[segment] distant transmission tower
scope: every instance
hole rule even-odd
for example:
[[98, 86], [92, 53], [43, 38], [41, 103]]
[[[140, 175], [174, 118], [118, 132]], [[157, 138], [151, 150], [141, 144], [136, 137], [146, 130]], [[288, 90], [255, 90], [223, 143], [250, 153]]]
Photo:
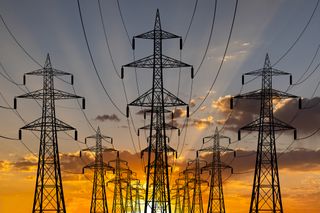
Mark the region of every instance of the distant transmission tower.
[[[32, 212], [66, 212], [61, 176], [58, 145], [57, 132], [60, 131], [75, 130], [75, 140], [77, 140], [77, 133], [76, 129], [56, 118], [55, 107], [55, 100], [63, 99], [82, 98], [82, 97], [69, 93], [60, 90], [54, 89], [54, 77], [67, 75], [71, 76], [71, 82], [73, 85], [73, 76], [69, 73], [52, 68], [52, 64], [48, 53], [44, 67], [41, 69], [30, 72], [24, 75], [23, 81], [24, 85], [26, 80], [26, 75], [34, 75], [43, 77], [43, 89], [41, 89], [15, 97], [14, 102], [14, 107], [16, 110], [17, 103], [16, 98], [24, 98], [29, 99], [42, 100], [42, 117], [26, 125], [19, 130], [19, 138], [21, 139], [22, 135], [21, 130], [40, 131], [40, 144], [38, 160], [38, 165], [34, 198], [33, 208]], [[84, 98], [83, 100], [83, 109], [84, 107]]]
[[[141, 129], [150, 129], [149, 144], [146, 150], [148, 153], [147, 178], [146, 183], [145, 210], [144, 208], [144, 213], [167, 212], [171, 213], [171, 203], [168, 165], [168, 151], [176, 151], [167, 145], [168, 138], [166, 135], [166, 130], [171, 129], [177, 129], [177, 128], [165, 122], [165, 117], [166, 107], [187, 106], [188, 105], [163, 87], [163, 69], [169, 68], [192, 67], [192, 66], [162, 54], [162, 40], [167, 39], [180, 38], [180, 50], [182, 47], [182, 41], [181, 37], [168, 32], [161, 29], [161, 27], [159, 11], [157, 10], [154, 27], [154, 29], [134, 37], [132, 42], [133, 50], [135, 47], [135, 38], [148, 39], [153, 40], [154, 48], [153, 55], [146, 57], [123, 66], [121, 70], [121, 77], [123, 77], [124, 67], [148, 68], [153, 69], [153, 87], [127, 106], [127, 116], [129, 116], [129, 106], [137, 106], [150, 108], [151, 119], [150, 124]], [[187, 108], [187, 117], [189, 113], [188, 107]], [[192, 69], [192, 78], [193, 76], [193, 67]]]
[[97, 145], [81, 150], [82, 151], [89, 151], [95, 153], [95, 161], [89, 164], [83, 168], [83, 174], [85, 169], [90, 169], [94, 171], [94, 176], [91, 202], [90, 213], [108, 213], [108, 208], [106, 195], [105, 180], [105, 175], [106, 171], [113, 171], [113, 168], [104, 163], [103, 158], [103, 152], [111, 152], [116, 151], [112, 148], [102, 147], [102, 139], [112, 144], [113, 142], [112, 138], [107, 136], [102, 135], [99, 126], [95, 135], [90, 136], [85, 138], [85, 143], [87, 143], [87, 139], [95, 139]]
[[128, 173], [132, 173], [131, 172], [128, 167], [128, 162], [121, 159], [120, 160], [119, 151], [117, 151], [117, 154], [116, 159], [112, 160], [108, 162], [108, 166], [113, 168], [114, 172], [114, 178], [112, 178], [109, 182], [108, 180], [108, 184], [111, 183], [114, 185], [114, 189], [113, 194], [114, 192], [113, 198], [112, 213], [125, 213], [126, 211], [126, 206], [125, 204], [126, 192], [128, 181]]
[[221, 161], [221, 154], [230, 151], [235, 153], [234, 150], [224, 147], [220, 145], [220, 139], [228, 139], [230, 144], [230, 138], [219, 134], [218, 128], [216, 128], [214, 135], [203, 138], [203, 144], [210, 142], [212, 142], [212, 146], [200, 149], [199, 152], [208, 152], [212, 153], [212, 161], [206, 166], [202, 168], [202, 171], [208, 171], [210, 175], [210, 191], [209, 195], [207, 213], [226, 213], [225, 206], [223, 190], [222, 171], [225, 169], [230, 168], [232, 173], [232, 167], [226, 164]]
[[[281, 197], [276, 148], [275, 131], [294, 130], [294, 135], [296, 139], [296, 132], [295, 128], [273, 117], [273, 100], [277, 99], [294, 98], [298, 98], [298, 97], [272, 88], [272, 80], [273, 76], [286, 75], [290, 75], [290, 85], [292, 82], [291, 74], [283, 71], [272, 68], [271, 65], [268, 54], [266, 54], [264, 65], [262, 69], [246, 73], [242, 76], [242, 84], [244, 81], [244, 75], [256, 76], [262, 76], [262, 89], [233, 97], [239, 99], [255, 99], [260, 100], [260, 115], [258, 119], [243, 127], [239, 130], [239, 141], [241, 138], [240, 132], [241, 130], [252, 131], [259, 131], [257, 151], [255, 173], [250, 208], [250, 213], [267, 212], [279, 212], [283, 213], [283, 209]], [[299, 108], [301, 108], [301, 99], [299, 99]], [[233, 104], [233, 102], [231, 98], [231, 109]]]
[[141, 191], [143, 191], [143, 189], [142, 185], [138, 179], [134, 179], [132, 184], [132, 188], [133, 192], [132, 199], [134, 203], [134, 210], [133, 212], [137, 213], [141, 213], [141, 200], [143, 200], [143, 196], [141, 195]]
[[208, 182], [202, 179], [201, 178], [201, 168], [207, 166], [207, 162], [199, 158], [198, 152], [196, 152], [196, 159], [188, 162], [187, 167], [188, 168], [184, 171], [187, 173], [192, 173], [194, 177], [190, 179], [190, 183], [192, 184], [193, 188], [193, 193], [192, 200], [191, 209], [190, 213], [204, 213], [203, 203], [202, 192], [202, 185], [204, 184], [208, 184]]
[[178, 175], [181, 177], [176, 180], [177, 186], [179, 186], [180, 189], [181, 187], [182, 193], [182, 199], [181, 208], [180, 212], [183, 213], [187, 212], [188, 213], [191, 211], [191, 198], [192, 193], [191, 180], [194, 176], [194, 174], [193, 173], [189, 173], [188, 170], [185, 170]]

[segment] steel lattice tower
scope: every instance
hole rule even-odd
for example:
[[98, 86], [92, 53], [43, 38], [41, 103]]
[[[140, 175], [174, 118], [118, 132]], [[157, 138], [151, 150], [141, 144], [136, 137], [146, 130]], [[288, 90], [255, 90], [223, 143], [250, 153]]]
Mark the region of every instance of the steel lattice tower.
[[[168, 165], [168, 151], [176, 151], [167, 145], [167, 141], [166, 130], [171, 129], [177, 129], [177, 128], [165, 122], [165, 108], [169, 107], [186, 106], [188, 105], [163, 87], [163, 69], [169, 68], [192, 67], [192, 66], [162, 54], [162, 41], [165, 39], [169, 39], [180, 38], [180, 50], [182, 47], [182, 41], [181, 37], [166, 31], [162, 30], [161, 25], [159, 11], [157, 10], [154, 27], [154, 29], [134, 37], [132, 42], [133, 50], [135, 47], [135, 38], [148, 39], [153, 40], [154, 49], [152, 55], [133, 62], [123, 66], [121, 70], [121, 75], [123, 78], [123, 67], [127, 67], [148, 68], [153, 69], [153, 79], [152, 88], [128, 105], [127, 110], [127, 116], [129, 116], [129, 106], [137, 106], [149, 108], [150, 116], [151, 119], [150, 124], [141, 129], [150, 129], [148, 146], [145, 150], [148, 154], [147, 177], [146, 184], [145, 209], [144, 208], [145, 213], [166, 212], [171, 213], [170, 196], [170, 190]], [[187, 106], [187, 115], [189, 110]]]
[[187, 173], [193, 173], [193, 178], [191, 178], [189, 182], [193, 185], [193, 193], [192, 200], [191, 209], [190, 213], [204, 213], [203, 203], [202, 194], [202, 190], [201, 188], [203, 184], [208, 184], [208, 182], [202, 179], [201, 178], [201, 168], [207, 166], [207, 162], [199, 158], [198, 152], [196, 152], [196, 159], [188, 162], [187, 167], [188, 168], [184, 171]]
[[[255, 99], [260, 100], [260, 115], [258, 119], [239, 129], [239, 140], [241, 139], [240, 130], [253, 131], [259, 131], [257, 151], [255, 171], [252, 194], [249, 213], [267, 212], [279, 212], [283, 213], [283, 209], [281, 197], [276, 148], [275, 131], [294, 130], [294, 134], [296, 139], [296, 132], [295, 128], [274, 117], [273, 112], [273, 100], [277, 99], [294, 98], [298, 98], [298, 97], [272, 88], [272, 80], [273, 76], [290, 75], [290, 85], [292, 82], [291, 74], [274, 68], [271, 65], [268, 54], [266, 54], [264, 65], [262, 69], [245, 73], [242, 78], [242, 83], [244, 83], [244, 75], [257, 76], [262, 76], [262, 89], [233, 97], [239, 99]], [[299, 109], [301, 105], [301, 99], [299, 99]], [[231, 98], [231, 107], [233, 104]]]
[[137, 175], [131, 171], [128, 171], [127, 176], [126, 194], [125, 201], [125, 211], [128, 212], [134, 212], [135, 205], [134, 207], [133, 193], [134, 193], [132, 184], [134, 183], [132, 182], [139, 179], [137, 179], [132, 176]]
[[178, 184], [178, 180], [176, 180], [176, 184], [171, 188], [172, 192], [171, 191], [172, 198], [174, 201], [174, 205], [175, 207], [174, 212], [176, 213], [180, 213], [181, 211], [181, 196], [182, 198], [181, 193], [182, 189], [180, 185]]
[[139, 213], [141, 212], [141, 202], [140, 202], [143, 198], [144, 197], [140, 194], [140, 191], [144, 190], [143, 189], [141, 183], [140, 185], [140, 180], [136, 179], [135, 179], [133, 184], [132, 185], [133, 195], [134, 207], [134, 211], [132, 212]]
[[[82, 98], [82, 97], [56, 89], [54, 87], [54, 77], [64, 76], [66, 75], [71, 76], [71, 82], [73, 85], [73, 78], [72, 74], [62, 71], [53, 68], [48, 54], [43, 68], [24, 74], [23, 82], [25, 85], [26, 75], [43, 76], [43, 88], [35, 91], [26, 93], [26, 94], [15, 97], [14, 102], [14, 107], [16, 110], [17, 100], [16, 98], [24, 98], [29, 99], [42, 100], [42, 117], [26, 125], [19, 130], [19, 137], [21, 140], [21, 130], [40, 131], [40, 144], [38, 160], [38, 164], [33, 207], [32, 212], [54, 212], [65, 213], [66, 211], [61, 176], [58, 145], [57, 132], [60, 131], [75, 130], [75, 138], [77, 141], [77, 132], [75, 128], [56, 118], [55, 105], [55, 100], [64, 99]], [[84, 107], [84, 98], [83, 100], [83, 109]]]
[[230, 144], [230, 138], [219, 134], [218, 128], [216, 128], [214, 135], [203, 138], [203, 144], [210, 142], [212, 142], [212, 146], [200, 149], [199, 152], [208, 152], [212, 153], [212, 161], [206, 166], [202, 168], [202, 171], [208, 171], [210, 175], [210, 191], [209, 195], [207, 213], [226, 213], [225, 206], [223, 190], [222, 171], [225, 169], [230, 168], [232, 173], [232, 167], [226, 164], [221, 161], [221, 154], [230, 151], [235, 153], [234, 150], [224, 147], [220, 145], [220, 139], [228, 139]]
[[182, 196], [181, 213], [188, 212], [192, 211], [191, 210], [191, 200], [190, 202], [191, 190], [190, 183], [192, 178], [194, 174], [192, 173], [190, 173], [186, 170], [185, 170], [179, 175], [181, 176], [180, 178], [176, 180], [177, 184], [182, 190], [183, 195]]
[[109, 148], [102, 146], [102, 139], [103, 139], [113, 145], [113, 139], [110, 137], [102, 135], [98, 126], [96, 134], [85, 138], [85, 143], [87, 143], [87, 139], [95, 139], [97, 145], [81, 150], [84, 151], [89, 151], [95, 154], [95, 162], [91, 163], [84, 167], [82, 173], [84, 173], [84, 169], [90, 169], [94, 171], [94, 176], [92, 194], [91, 204], [90, 209], [90, 213], [108, 213], [108, 208], [106, 194], [105, 179], [105, 175], [106, 171], [113, 171], [113, 168], [104, 163], [103, 158], [103, 152], [111, 152], [116, 151], [112, 148]]
[[120, 159], [119, 152], [118, 150], [117, 152], [116, 159], [112, 160], [108, 162], [108, 166], [112, 167], [114, 170], [114, 178], [107, 182], [108, 184], [113, 182], [114, 186], [114, 193], [113, 198], [112, 213], [124, 213], [126, 212], [125, 205], [126, 191], [128, 182], [127, 177], [128, 177], [128, 173], [132, 173], [131, 172], [128, 167], [128, 162], [124, 160]]

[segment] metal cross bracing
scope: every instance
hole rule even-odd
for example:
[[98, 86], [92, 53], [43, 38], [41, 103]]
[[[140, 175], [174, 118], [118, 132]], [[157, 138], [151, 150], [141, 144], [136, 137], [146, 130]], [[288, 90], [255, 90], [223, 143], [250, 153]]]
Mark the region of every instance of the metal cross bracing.
[[176, 183], [173, 187], [172, 185], [171, 192], [171, 198], [174, 202], [174, 213], [180, 213], [181, 211], [181, 205], [180, 201], [181, 197], [182, 197], [180, 193], [181, 193], [181, 189], [179, 185]]
[[191, 204], [192, 190], [190, 186], [191, 185], [191, 181], [190, 181], [193, 177], [193, 173], [190, 173], [185, 170], [183, 172], [179, 173], [179, 177], [176, 181], [177, 186], [182, 190], [182, 201], [180, 211], [182, 213], [186, 212], [189, 213], [191, 210]]
[[236, 152], [228, 147], [224, 147], [220, 145], [220, 139], [226, 139], [230, 142], [230, 138], [226, 136], [220, 135], [217, 127], [214, 134], [215, 135], [208, 136], [203, 138], [203, 144], [206, 144], [212, 141], [212, 145], [198, 150], [200, 152], [208, 152], [212, 155], [211, 162], [209, 162], [207, 166], [201, 168], [202, 172], [204, 171], [208, 171], [210, 176], [210, 189], [208, 201], [207, 213], [226, 213], [225, 206], [223, 190], [222, 171], [227, 168], [231, 169], [231, 173], [233, 173], [232, 167], [226, 164], [221, 161], [221, 154], [228, 152], [234, 152], [234, 157]]
[[[66, 99], [82, 98], [82, 97], [56, 89], [54, 87], [54, 77], [63, 76], [71, 76], [71, 82], [73, 85], [73, 75], [69, 73], [59, 70], [53, 68], [51, 62], [49, 54], [47, 54], [46, 60], [43, 68], [30, 72], [26, 73], [23, 78], [23, 83], [26, 84], [26, 75], [43, 76], [43, 88], [35, 91], [29, 92], [23, 95], [17, 96], [14, 99], [14, 107], [16, 110], [17, 104], [17, 98], [24, 98], [29, 99], [42, 100], [42, 116], [34, 121], [19, 129], [19, 137], [21, 140], [22, 134], [21, 130], [40, 131], [40, 142], [36, 182], [32, 212], [55, 212], [64, 213], [66, 212], [60, 168], [58, 144], [57, 132], [60, 131], [75, 130], [75, 138], [77, 141], [77, 132], [75, 128], [56, 118], [55, 104], [55, 100]], [[83, 99], [83, 109], [84, 107], [84, 97]]]
[[98, 127], [95, 135], [90, 136], [85, 138], [86, 145], [88, 139], [95, 139], [96, 145], [92, 147], [89, 147], [80, 151], [80, 155], [81, 157], [81, 152], [85, 152], [90, 151], [88, 152], [94, 153], [95, 161], [91, 163], [84, 167], [82, 172], [83, 174], [85, 169], [89, 169], [93, 170], [94, 174], [93, 183], [92, 196], [91, 200], [90, 213], [108, 213], [107, 197], [106, 193], [105, 180], [105, 175], [107, 171], [113, 171], [113, 168], [104, 163], [103, 156], [104, 152], [112, 152], [117, 151], [113, 148], [109, 148], [102, 146], [102, 139], [106, 141], [111, 144], [113, 144], [113, 139], [110, 137], [102, 135], [99, 127]]
[[134, 203], [134, 208], [133, 212], [138, 213], [142, 212], [141, 209], [141, 200], [145, 199], [144, 198], [141, 194], [141, 191], [143, 191], [143, 187], [139, 180], [135, 178], [136, 179], [132, 179], [131, 185], [132, 189], [132, 200]]
[[114, 186], [113, 194], [113, 198], [112, 213], [125, 213], [126, 211], [126, 198], [127, 190], [128, 181], [128, 176], [133, 172], [129, 169], [128, 164], [128, 162], [124, 160], [120, 159], [119, 151], [117, 151], [116, 158], [117, 159], [111, 160], [108, 162], [108, 166], [113, 168], [114, 172], [114, 177], [110, 180], [107, 183], [108, 186], [111, 182]]
[[135, 38], [148, 39], [153, 40], [153, 53], [152, 55], [122, 66], [121, 72], [121, 76], [123, 79], [124, 71], [124, 67], [148, 68], [153, 69], [153, 75], [152, 88], [143, 94], [127, 106], [127, 116], [129, 116], [129, 106], [134, 106], [147, 107], [150, 114], [150, 124], [141, 129], [149, 129], [150, 133], [149, 135], [148, 146], [145, 150], [148, 154], [148, 161], [147, 168], [145, 206], [144, 213], [167, 212], [171, 213], [171, 198], [170, 193], [168, 152], [175, 150], [168, 146], [168, 138], [166, 134], [166, 130], [171, 129], [177, 129], [177, 128], [166, 123], [164, 114], [167, 112], [166, 108], [170, 107], [187, 106], [187, 117], [189, 113], [188, 105], [163, 87], [163, 69], [170, 68], [191, 67], [191, 77], [193, 77], [193, 70], [192, 66], [162, 54], [162, 41], [165, 39], [169, 39], [180, 38], [180, 49], [182, 49], [182, 41], [181, 37], [173, 34], [166, 31], [162, 30], [161, 26], [159, 10], [157, 10], [154, 27], [154, 29], [152, 30], [134, 37], [132, 43], [133, 50], [135, 47]]
[[196, 159], [192, 160], [187, 163], [187, 167], [185, 171], [183, 172], [193, 174], [193, 177], [189, 179], [189, 183], [188, 184], [190, 188], [190, 184], [191, 184], [193, 191], [192, 195], [191, 210], [188, 211], [191, 213], [204, 213], [203, 202], [202, 189], [202, 185], [204, 184], [208, 185], [208, 182], [202, 179], [201, 176], [201, 168], [208, 166], [206, 161], [199, 158], [199, 154], [200, 153], [196, 152]]
[[[275, 133], [277, 131], [290, 130], [294, 130], [294, 136], [296, 139], [296, 132], [295, 128], [274, 117], [273, 112], [273, 100], [276, 100], [290, 98], [299, 98], [297, 96], [273, 89], [272, 81], [274, 76], [286, 75], [290, 75], [290, 85], [292, 82], [292, 78], [291, 74], [274, 68], [271, 65], [268, 54], [266, 54], [264, 65], [264, 68], [250, 72], [244, 74], [242, 78], [242, 84], [244, 81], [244, 75], [255, 76], [262, 76], [262, 85], [260, 90], [258, 90], [240, 95], [235, 96], [236, 99], [255, 99], [260, 100], [260, 115], [258, 119], [239, 129], [239, 141], [241, 138], [240, 130], [253, 131], [259, 131], [258, 140], [256, 162], [253, 186], [249, 213], [270, 212], [274, 213], [279, 212], [283, 213], [283, 209], [281, 195], [276, 148]], [[299, 99], [299, 108], [301, 108], [301, 99]], [[231, 107], [234, 104], [231, 98]]]
[[[140, 209], [139, 208], [138, 206], [135, 205], [140, 205], [139, 199], [138, 201], [137, 198], [139, 198], [139, 192], [137, 196], [137, 190], [139, 190], [139, 179], [136, 178], [136, 173], [130, 170], [127, 174], [127, 179], [126, 191], [125, 202], [125, 211], [128, 212], [137, 212], [136, 209], [136, 208]], [[139, 204], [136, 203], [139, 202]], [[139, 212], [141, 212], [140, 210]]]

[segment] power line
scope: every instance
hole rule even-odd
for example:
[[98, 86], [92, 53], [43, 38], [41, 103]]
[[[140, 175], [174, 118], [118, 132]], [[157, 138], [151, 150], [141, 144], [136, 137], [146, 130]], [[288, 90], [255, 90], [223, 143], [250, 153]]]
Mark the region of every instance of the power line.
[[[105, 24], [102, 9], [101, 2], [102, 1], [98, 0], [98, 4], [100, 17], [103, 30], [104, 34], [104, 36], [108, 52], [109, 55], [115, 72], [118, 77], [121, 78], [121, 77], [116, 67], [111, 50], [108, 38]], [[133, 147], [136, 153], [138, 153], [136, 148], [131, 130], [129, 119], [127, 119], [127, 121], [130, 137]], [[127, 105], [128, 103], [128, 99], [126, 90], [123, 79], [121, 79], [122, 83], [122, 85], [126, 101]], [[132, 123], [134, 130], [136, 133], [136, 129], [131, 115], [130, 113], [131, 124]], [[139, 92], [138, 81], [137, 84], [137, 88], [139, 94]], [[143, 167], [145, 166], [143, 165], [142, 165]], [[120, 13], [122, 14], [121, 11]], [[140, 143], [139, 146], [140, 148]], [[124, 22], [123, 23], [124, 25]], [[136, 78], [137, 80], [137, 77]], [[140, 150], [141, 152], [141, 149]]]
[[[294, 84], [288, 87], [287, 91], [291, 89], [291, 87], [298, 85], [304, 82], [308, 77], [306, 78], [301, 82], [300, 82], [305, 75], [309, 70], [315, 59], [318, 54], [318, 52], [320, 48], [320, 44], [319, 44], [316, 50], [316, 51], [313, 56], [312, 59], [309, 64], [307, 68], [304, 72]], [[310, 75], [309, 76], [310, 78]]]
[[231, 39], [232, 31], [233, 33], [234, 24], [236, 16], [238, 5], [238, 0], [236, 0], [233, 16], [232, 23], [231, 25], [229, 34], [227, 42], [225, 49], [224, 54], [221, 61], [220, 65], [213, 81], [213, 82], [210, 87], [205, 97], [202, 101], [192, 113], [190, 114], [191, 116], [197, 112], [206, 100], [211, 92], [212, 89], [217, 80], [223, 65], [226, 55], [229, 45]]
[[125, 116], [125, 112], [124, 114], [116, 104], [107, 91], [105, 87], [99, 74], [95, 63], [93, 57], [88, 40], [87, 35], [84, 24], [81, 9], [80, 0], [77, 0], [77, 2], [79, 14], [80, 19], [83, 33], [85, 39], [86, 45], [91, 61], [96, 75], [97, 75], [99, 82], [108, 98], [112, 104], [118, 111], [121, 115]]
[[196, 76], [202, 66], [203, 63], [205, 59], [210, 45], [213, 32], [215, 22], [216, 14], [217, 4], [217, 0], [215, 0], [214, 7], [214, 11], [211, 27], [209, 37], [205, 51], [198, 68], [197, 69], [194, 75], [195, 76]]
[[127, 37], [130, 44], [131, 45], [132, 45], [128, 31], [126, 26], [124, 20], [122, 12], [120, 5], [120, 4], [119, 0], [117, 0], [117, 5], [119, 13], [121, 18], [122, 24], [126, 32]]
[[190, 29], [193, 22], [196, 11], [197, 10], [198, 0], [195, 0], [194, 8], [193, 11], [191, 19], [189, 23], [185, 38], [184, 38], [183, 43], [184, 45], [186, 41], [189, 34]]
[[39, 66], [42, 67], [42, 65], [29, 54], [27, 50], [26, 52], [26, 50], [16, 38], [6, 23], [1, 14], [0, 13], [0, 18], [4, 25], [6, 29], [10, 35], [14, 40], [15, 42], [23, 51], [31, 60]]
[[318, 0], [312, 13], [308, 21], [301, 32], [300, 33], [297, 38], [292, 44], [286, 51], [272, 66], [274, 66], [280, 62], [293, 48], [297, 43], [305, 32], [314, 16], [316, 10], [317, 10], [320, 0]]
[[20, 140], [18, 138], [14, 138], [1, 135], [0, 134], [0, 138], [6, 139], [9, 140]]
[[[9, 33], [13, 39], [16, 43], [30, 59], [40, 67], [42, 68], [42, 65], [27, 51], [14, 35], [4, 20], [4, 19], [2, 16], [0, 17], [6, 28]], [[21, 84], [17, 84], [12, 78], [9, 74], [4, 67], [2, 63], [0, 63], [1, 67], [8, 77], [6, 80], [10, 80], [9, 81], [17, 86], [18, 86], [18, 88], [24, 92], [27, 92], [21, 88]], [[86, 120], [94, 131], [96, 131], [95, 130], [91, 123], [87, 117], [87, 116], [81, 107], [80, 108]], [[18, 112], [19, 111], [15, 111], [16, 115], [26, 124], [26, 122]], [[56, 76], [59, 80], [61, 80], [66, 83], [70, 84], [70, 83]], [[37, 100], [33, 99], [37, 103], [39, 107], [41, 107], [40, 103]], [[72, 138], [73, 138], [69, 133], [65, 132], [63, 132], [67, 135]], [[73, 85], [72, 85], [74, 93], [75, 94], [76, 94], [75, 90]], [[29, 92], [30, 92], [28, 88], [28, 87], [25, 86], [26, 90]], [[78, 140], [77, 141], [77, 146], [79, 142], [86, 144]], [[24, 143], [23, 145], [29, 150], [29, 149]], [[37, 138], [38, 136], [33, 133], [31, 134], [35, 135]], [[78, 104], [80, 104], [79, 101]]]

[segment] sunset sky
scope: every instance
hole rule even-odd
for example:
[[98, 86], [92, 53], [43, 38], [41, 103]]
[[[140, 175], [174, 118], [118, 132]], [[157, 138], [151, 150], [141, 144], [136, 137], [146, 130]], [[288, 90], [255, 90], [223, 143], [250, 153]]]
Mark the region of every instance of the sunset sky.
[[[300, 212], [317, 213], [320, 208], [320, 147], [319, 134], [313, 134], [320, 126], [320, 99], [318, 90], [320, 79], [320, 51], [318, 55], [320, 40], [320, 7], [318, 0], [240, 0], [237, 11], [230, 43], [218, 78], [211, 91], [209, 90], [222, 60], [231, 25], [236, 0], [218, 0], [216, 17], [210, 42], [208, 42], [214, 14], [214, 0], [199, 0], [191, 26], [190, 23], [196, 0], [101, 0], [101, 8], [111, 55], [108, 51], [99, 12], [98, 1], [81, 0], [81, 9], [90, 47], [97, 70], [108, 93], [118, 109], [114, 107], [100, 84], [89, 56], [80, 22], [77, 0], [30, 0], [26, 1], [10, 0], [0, 0], [0, 13], [8, 28], [29, 55], [22, 50], [7, 30], [4, 24], [0, 19], [0, 106], [13, 107], [13, 97], [26, 93], [26, 88], [21, 85], [24, 73], [40, 68], [30, 57], [44, 65], [46, 54], [50, 54], [53, 67], [73, 74], [76, 94], [86, 97], [85, 114], [94, 128], [100, 127], [103, 134], [114, 138], [114, 147], [120, 151], [120, 156], [129, 162], [130, 167], [144, 183], [145, 179], [143, 169], [146, 161], [140, 159], [140, 150], [147, 146], [145, 134], [136, 135], [136, 130], [145, 124], [139, 108], [131, 107], [132, 121], [124, 117], [127, 101], [131, 102], [152, 86], [152, 71], [145, 69], [134, 69], [126, 68], [123, 82], [118, 76], [121, 66], [133, 61], [152, 54], [152, 41], [136, 39], [134, 53], [130, 44], [132, 36], [152, 30], [157, 7], [160, 11], [162, 28], [185, 38], [190, 24], [190, 28], [181, 52], [179, 48], [179, 40], [164, 41], [163, 53], [195, 67], [196, 77], [191, 81], [189, 68], [164, 70], [164, 84], [166, 88], [185, 102], [190, 102], [190, 118], [180, 137], [173, 130], [170, 145], [178, 150], [178, 159], [174, 161], [173, 177], [183, 170], [187, 161], [195, 158], [195, 151], [201, 148], [203, 137], [213, 134], [216, 127], [221, 128], [230, 113], [229, 97], [237, 94], [259, 89], [261, 82], [259, 78], [241, 87], [241, 75], [246, 72], [262, 68], [265, 56], [268, 52], [272, 63], [278, 69], [292, 73], [294, 86], [289, 88], [288, 93], [303, 97], [303, 110], [298, 110], [297, 100], [285, 100], [275, 103], [275, 116], [297, 128], [299, 140], [293, 141], [293, 132], [289, 131], [280, 135], [277, 144], [283, 205], [286, 213]], [[23, 131], [23, 141], [0, 138], [0, 213], [21, 213], [30, 212], [32, 208], [39, 140], [30, 131]], [[75, 100], [56, 101], [57, 117], [78, 129], [80, 142], [76, 142], [66, 134], [59, 132], [59, 147], [66, 204], [68, 213], [89, 213], [92, 184], [89, 180], [92, 176], [89, 171], [85, 176], [81, 174], [82, 167], [94, 159], [90, 153], [79, 159], [79, 150], [85, 148], [84, 138], [94, 133]], [[237, 151], [238, 157], [233, 160], [227, 153], [223, 158], [226, 163], [230, 163], [236, 173], [229, 178], [229, 172], [224, 172], [224, 192], [227, 211], [233, 213], [248, 212], [251, 194], [257, 141], [257, 133], [253, 132], [237, 143], [237, 130], [257, 117], [259, 112], [259, 102], [244, 101], [237, 103], [222, 132], [236, 142], [229, 146]], [[19, 128], [41, 116], [41, 108], [32, 100], [18, 100], [18, 111], [22, 118], [13, 110], [1, 108], [0, 136], [17, 138]], [[279, 77], [272, 82], [275, 89], [286, 91], [289, 85], [289, 77]], [[39, 77], [27, 77], [27, 87], [31, 90], [40, 89], [43, 83]], [[175, 121], [180, 127], [184, 123], [186, 114], [183, 108], [175, 110]], [[57, 79], [55, 83], [56, 88], [73, 93], [71, 85]], [[112, 191], [108, 186], [108, 204], [111, 208]], [[114, 155], [105, 154], [106, 161], [113, 159]], [[205, 199], [210, 192], [204, 188]], [[121, 20], [119, 6], [123, 17], [124, 25]], [[207, 93], [209, 97], [201, 104]]]

